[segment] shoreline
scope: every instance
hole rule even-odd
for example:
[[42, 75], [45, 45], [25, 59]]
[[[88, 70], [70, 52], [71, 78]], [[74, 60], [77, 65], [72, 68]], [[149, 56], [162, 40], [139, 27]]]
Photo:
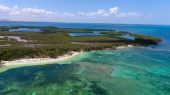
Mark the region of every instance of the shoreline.
[[[2, 61], [0, 65], [0, 73], [1, 73], [13, 68], [17, 68], [27, 66], [43, 65], [50, 64], [58, 64], [55, 62], [62, 62], [66, 61], [70, 59], [73, 60], [71, 59], [75, 57], [77, 58], [76, 56], [78, 56], [78, 59], [80, 57], [84, 56], [83, 57], [87, 56], [85, 52], [85, 51], [80, 51], [76, 52], [73, 51], [69, 52], [68, 53], [63, 55], [64, 56], [60, 56], [56, 58], [31, 58], [23, 59], [25, 58], [21, 59], [17, 59], [12, 61]], [[136, 47], [133, 45], [124, 45], [122, 46], [118, 46], [114, 49], [116, 50], [126, 48]], [[58, 63], [61, 64], [63, 63]], [[85, 56], [84, 54], [85, 53]]]
[[34, 65], [39, 64], [49, 63], [63, 61], [67, 59], [71, 58], [81, 53], [83, 51], [77, 52], [72, 52], [74, 51], [70, 52], [66, 54], [65, 54], [62, 56], [60, 56], [56, 58], [31, 58], [23, 59], [25, 58], [11, 61], [4, 61], [0, 62], [2, 63], [0, 68], [5, 67], [11, 66], [22, 65], [29, 65], [34, 64], [32, 65], [36, 64]]
[[[23, 57], [23, 59], [19, 59], [11, 61], [4, 61], [0, 62], [2, 63], [0, 67], [0, 68], [3, 67], [13, 66], [20, 65], [31, 65], [31, 64], [35, 65], [38, 64], [36, 65], [40, 64], [41, 65], [42, 64], [56, 62], [63, 61], [67, 59], [71, 58], [83, 52], [84, 51], [74, 52], [72, 51], [68, 53], [63, 55], [64, 56], [60, 56], [56, 58], [28, 58], [24, 59]], [[116, 50], [119, 49], [127, 48], [132, 47], [136, 47], [132, 45], [128, 45], [126, 46], [120, 46], [116, 47]]]
[[132, 45], [128, 45], [126, 46], [120, 46], [116, 47], [116, 50], [119, 49], [127, 48], [136, 47]]

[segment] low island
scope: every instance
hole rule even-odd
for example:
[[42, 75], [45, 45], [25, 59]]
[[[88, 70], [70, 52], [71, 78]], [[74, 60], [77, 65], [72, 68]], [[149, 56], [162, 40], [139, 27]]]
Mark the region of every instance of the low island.
[[85, 51], [97, 50], [112, 49], [114, 50], [119, 47], [134, 46], [143, 46], [154, 45], [158, 44], [161, 40], [161, 39], [156, 37], [138, 34], [136, 34], [124, 31], [119, 31], [108, 29], [97, 29], [75, 28], [63, 28], [44, 26], [0, 26], [0, 62], [1, 66], [4, 65], [15, 65], [16, 63], [20, 64], [24, 63], [29, 62], [33, 63], [37, 61], [43, 62], [48, 61], [53, 61], [60, 60], [76, 55], [80, 52]]

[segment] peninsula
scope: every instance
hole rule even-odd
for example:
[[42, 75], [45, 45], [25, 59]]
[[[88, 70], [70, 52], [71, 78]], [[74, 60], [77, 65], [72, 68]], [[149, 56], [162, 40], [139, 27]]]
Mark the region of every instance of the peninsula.
[[81, 51], [101, 50], [106, 49], [116, 49], [117, 47], [124, 46], [143, 46], [154, 45], [158, 44], [161, 40], [162, 39], [152, 36], [143, 35], [139, 34], [136, 34], [124, 31], [118, 31], [110, 29], [98, 29], [76, 28], [61, 28], [57, 27], [41, 26], [0, 26], [0, 64], [3, 65], [3, 64], [12, 65], [17, 63], [21, 65], [23, 60], [26, 64], [27, 61], [34, 63], [33, 61], [45, 61], [54, 60], [59, 57], [61, 59], [69, 57], [76, 54]]

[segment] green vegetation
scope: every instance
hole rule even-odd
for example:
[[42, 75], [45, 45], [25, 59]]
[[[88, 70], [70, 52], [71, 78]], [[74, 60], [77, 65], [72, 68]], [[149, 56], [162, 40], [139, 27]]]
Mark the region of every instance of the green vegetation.
[[[0, 36], [13, 36], [22, 37], [20, 38], [28, 41], [26, 42], [21, 42], [14, 39], [2, 38], [0, 40], [0, 45], [4, 45], [11, 44], [8, 46], [0, 46], [0, 61], [5, 60], [12, 60], [22, 58], [30, 58], [41, 57], [45, 58], [46, 57], [50, 57], [54, 58], [69, 52], [72, 51], [78, 51], [82, 50], [86, 51], [95, 50], [100, 50], [108, 48], [113, 49], [114, 49], [118, 46], [131, 44], [134, 45], [145, 45], [156, 44], [161, 41], [160, 39], [155, 37], [143, 35], [129, 33], [124, 31], [121, 31], [115, 32], [115, 30], [99, 29], [84, 29], [64, 28], [60, 28], [44, 26], [45, 27], [37, 26], [26, 26], [28, 27], [22, 26], [0, 26]], [[105, 34], [102, 36], [83, 36], [73, 37], [68, 35], [69, 32], [90, 32], [93, 31], [98, 31], [102, 33], [100, 34]], [[18, 28], [38, 28], [42, 30], [42, 32], [10, 32], [7, 30], [12, 29], [16, 29]], [[127, 34], [136, 37], [135, 40], [126, 39], [119, 36]]]
[[143, 35], [137, 34], [130, 34], [130, 36], [134, 36], [135, 38], [134, 42], [139, 44], [142, 45], [148, 45], [153, 44], [154, 45], [160, 42], [161, 40], [162, 39], [152, 36]]
[[115, 36], [121, 36], [127, 34], [131, 34], [129, 32], [123, 31], [109, 31], [105, 32], [102, 32], [102, 34], [110, 35]]

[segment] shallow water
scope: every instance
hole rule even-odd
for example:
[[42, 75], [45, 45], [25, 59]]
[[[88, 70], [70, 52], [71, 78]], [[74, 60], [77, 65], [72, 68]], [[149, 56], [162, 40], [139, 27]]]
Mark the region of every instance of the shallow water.
[[134, 36], [131, 36], [127, 34], [125, 35], [120, 36], [120, 37], [132, 40], [136, 39], [135, 38]]
[[72, 61], [71, 64], [56, 64], [37, 66], [22, 67], [9, 70], [0, 74], [0, 95], [43, 95], [103, 95], [170, 95], [170, 80], [169, 82], [170, 76], [170, 59], [168, 59], [170, 56], [170, 52], [165, 51], [165, 52], [143, 48], [125, 48], [114, 51], [109, 50], [99, 51], [94, 51], [87, 53], [87, 57], [76, 61]]
[[24, 32], [41, 32], [41, 29], [35, 28], [20, 28], [16, 29], [12, 29], [8, 30], [11, 32], [15, 32], [19, 31]]
[[68, 33], [69, 35], [74, 37], [81, 36], [101, 36], [104, 35], [99, 32], [100, 31], [96, 32], [98, 31], [95, 31], [91, 32], [78, 32], [80, 33], [74, 32]]
[[[77, 24], [72, 26], [76, 27], [76, 25], [83, 27], [91, 26], [96, 27], [102, 26], [109, 30], [111, 28], [116, 29], [125, 30], [133, 32], [157, 36], [162, 38], [163, 40], [159, 45], [150, 47], [132, 48], [124, 48], [113, 51], [112, 50], [94, 51], [86, 53], [83, 58], [78, 58], [68, 61], [63, 61], [62, 64], [53, 64], [34, 66], [28, 66], [17, 68], [10, 69], [5, 72], [0, 73], [0, 95], [170, 95], [170, 33], [170, 26], [132, 25], [114, 25], [102, 24], [104, 25], [98, 24], [84, 24]], [[70, 27], [72, 24], [64, 25]]]

